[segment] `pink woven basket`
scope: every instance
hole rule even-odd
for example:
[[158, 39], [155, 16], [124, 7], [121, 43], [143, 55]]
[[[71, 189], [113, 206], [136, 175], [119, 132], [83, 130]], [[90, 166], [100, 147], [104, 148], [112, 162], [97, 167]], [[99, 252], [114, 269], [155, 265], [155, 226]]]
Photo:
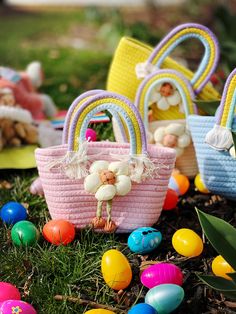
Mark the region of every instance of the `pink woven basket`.
[[[128, 232], [138, 227], [153, 225], [159, 218], [166, 193], [169, 179], [175, 162], [175, 151], [168, 148], [158, 148], [153, 145], [147, 145], [145, 130], [140, 116], [136, 108], [126, 98], [110, 92], [93, 91], [82, 95], [74, 101], [68, 113], [65, 125], [63, 145], [36, 150], [36, 160], [45, 195], [46, 200], [52, 219], [65, 219], [73, 223], [77, 228], [83, 228], [91, 224], [97, 211], [97, 219], [102, 217], [113, 225], [118, 232]], [[100, 110], [108, 110], [113, 113], [119, 112], [126, 122], [130, 133], [131, 143], [93, 142], [85, 143], [85, 132], [91, 116]], [[119, 170], [119, 166], [114, 172], [115, 180], [112, 184], [102, 183], [95, 194], [88, 191], [87, 183], [92, 175], [96, 177], [98, 173], [94, 174], [89, 166], [101, 162], [108, 161], [112, 166], [118, 159], [118, 165], [128, 166], [129, 171], [121, 177], [132, 184], [130, 190], [119, 190]], [[102, 193], [102, 200], [95, 197], [100, 189], [116, 189], [116, 193], [109, 201], [107, 194]], [[99, 231], [108, 231], [100, 227], [96, 226]], [[97, 177], [101, 178], [101, 168]]]

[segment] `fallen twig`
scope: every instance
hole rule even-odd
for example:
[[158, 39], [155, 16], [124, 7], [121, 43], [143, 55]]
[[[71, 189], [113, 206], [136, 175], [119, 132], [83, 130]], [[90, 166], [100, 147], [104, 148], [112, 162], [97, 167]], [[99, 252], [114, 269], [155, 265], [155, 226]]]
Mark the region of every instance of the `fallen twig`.
[[120, 307], [114, 307], [106, 305], [100, 304], [97, 303], [89, 300], [81, 299], [77, 297], [73, 297], [61, 295], [55, 295], [54, 298], [55, 300], [60, 301], [67, 301], [75, 303], [78, 303], [82, 305], [88, 305], [93, 308], [98, 309], [106, 309], [111, 311], [115, 311], [127, 310], [126, 307], [118, 306]]

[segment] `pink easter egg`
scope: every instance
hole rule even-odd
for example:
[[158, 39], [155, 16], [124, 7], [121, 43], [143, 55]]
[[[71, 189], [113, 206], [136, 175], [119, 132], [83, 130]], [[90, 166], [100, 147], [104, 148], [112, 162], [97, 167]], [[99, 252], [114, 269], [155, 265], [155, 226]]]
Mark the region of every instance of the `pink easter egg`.
[[183, 275], [181, 269], [177, 266], [173, 264], [169, 263], [160, 263], [151, 266], [144, 270], [141, 276], [141, 281], [143, 285], [150, 289], [158, 285], [165, 284], [175, 284], [181, 286], [183, 283]]
[[85, 135], [87, 140], [92, 142], [96, 141], [97, 137], [96, 131], [90, 128], [89, 127], [86, 131], [86, 134]]
[[5, 282], [0, 282], [0, 302], [2, 302], [6, 300], [12, 299], [16, 300], [20, 300], [21, 297], [20, 294], [19, 290], [13, 285], [9, 283]]
[[29, 304], [23, 301], [19, 300], [8, 300], [1, 303], [0, 304], [0, 313], [9, 314], [37, 314], [36, 310]]

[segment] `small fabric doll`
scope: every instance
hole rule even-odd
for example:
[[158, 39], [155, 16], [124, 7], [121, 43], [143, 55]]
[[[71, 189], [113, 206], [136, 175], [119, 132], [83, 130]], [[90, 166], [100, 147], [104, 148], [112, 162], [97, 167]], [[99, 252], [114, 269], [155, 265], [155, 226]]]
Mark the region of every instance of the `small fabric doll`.
[[7, 89], [11, 90], [17, 104], [23, 108], [30, 111], [34, 119], [41, 119], [47, 117], [52, 117], [56, 114], [57, 110], [55, 105], [52, 99], [47, 95], [38, 93], [37, 90], [41, 85], [43, 81], [43, 73], [41, 65], [39, 62], [32, 62], [26, 68], [25, 72], [18, 72], [12, 69], [4, 67], [0, 67], [0, 90], [8, 88]]

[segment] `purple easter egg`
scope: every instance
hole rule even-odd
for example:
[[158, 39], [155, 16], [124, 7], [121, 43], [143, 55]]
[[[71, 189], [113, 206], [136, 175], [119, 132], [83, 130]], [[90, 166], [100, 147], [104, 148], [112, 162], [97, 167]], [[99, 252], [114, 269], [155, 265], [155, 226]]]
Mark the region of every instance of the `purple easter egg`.
[[0, 313], [7, 314], [37, 314], [36, 310], [29, 304], [23, 301], [19, 300], [8, 300], [1, 303], [0, 304]]
[[175, 284], [181, 286], [183, 283], [183, 275], [181, 269], [177, 266], [173, 264], [169, 263], [160, 263], [151, 266], [144, 270], [141, 276], [141, 281], [143, 285], [150, 289], [156, 286], [163, 284]]

